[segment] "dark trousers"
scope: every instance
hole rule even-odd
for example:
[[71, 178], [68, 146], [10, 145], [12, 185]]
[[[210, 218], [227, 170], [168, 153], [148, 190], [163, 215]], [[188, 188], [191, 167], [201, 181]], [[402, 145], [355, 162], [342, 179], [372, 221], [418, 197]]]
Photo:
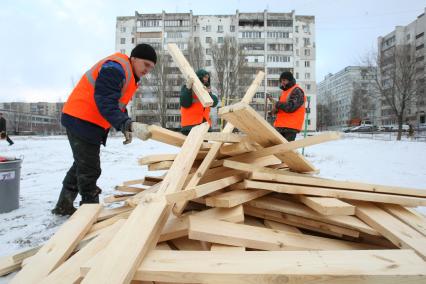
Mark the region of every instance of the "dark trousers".
[[73, 134], [68, 130], [67, 131], [68, 139], [72, 150], [74, 161], [71, 167], [68, 171], [63, 181], [63, 186], [68, 190], [79, 193], [82, 197], [82, 200], [89, 199], [97, 197], [101, 190], [97, 187], [96, 183], [101, 174], [100, 159], [100, 145], [91, 144], [81, 139]]
[[9, 144], [10, 145], [14, 144], [14, 143], [7, 134], [6, 132], [2, 131], [0, 135], [1, 135], [1, 139], [6, 139]]
[[296, 137], [297, 133], [299, 133], [299, 131], [295, 129], [289, 128], [276, 128], [276, 129], [286, 140], [290, 142], [290, 141], [294, 141]]

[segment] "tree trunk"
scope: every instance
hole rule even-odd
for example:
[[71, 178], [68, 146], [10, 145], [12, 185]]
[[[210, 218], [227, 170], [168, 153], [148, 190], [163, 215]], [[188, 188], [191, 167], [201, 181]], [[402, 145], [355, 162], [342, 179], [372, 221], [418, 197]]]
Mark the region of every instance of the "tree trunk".
[[397, 141], [400, 141], [402, 136], [402, 121], [403, 123], [402, 115], [399, 115], [398, 118], [398, 130]]

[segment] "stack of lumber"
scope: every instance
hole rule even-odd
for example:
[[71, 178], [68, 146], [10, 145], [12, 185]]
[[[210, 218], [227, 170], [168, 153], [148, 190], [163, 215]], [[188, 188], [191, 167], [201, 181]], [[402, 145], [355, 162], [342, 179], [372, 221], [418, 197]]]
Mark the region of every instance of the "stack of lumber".
[[113, 209], [100, 205], [82, 205], [45, 245], [0, 260], [0, 274], [20, 270], [10, 283], [426, 283], [426, 219], [413, 207], [426, 205], [426, 190], [324, 179], [313, 175], [319, 171], [298, 152], [299, 148], [338, 139], [338, 133], [327, 133], [291, 142], [287, 141], [248, 105], [265, 74], [260, 72], [240, 103], [222, 108], [218, 114], [228, 123], [221, 133], [208, 133], [209, 124], [202, 124], [193, 128], [188, 137], [162, 128], [151, 126], [154, 140], [182, 147], [178, 154], [151, 155], [140, 159], [139, 163], [152, 171], [166, 171], [164, 175], [154, 174], [137, 180], [127, 181], [116, 187], [118, 194], [104, 199], [105, 204], [116, 203]]

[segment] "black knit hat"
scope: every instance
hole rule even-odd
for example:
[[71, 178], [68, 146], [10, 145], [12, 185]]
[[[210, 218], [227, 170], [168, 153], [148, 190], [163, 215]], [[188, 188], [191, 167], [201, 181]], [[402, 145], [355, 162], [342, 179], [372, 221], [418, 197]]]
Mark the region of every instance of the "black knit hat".
[[295, 81], [295, 78], [294, 78], [292, 73], [288, 71], [284, 71], [286, 72], [281, 73], [280, 78], [279, 77], [280, 81], [284, 79], [286, 79], [291, 82]]
[[131, 52], [130, 58], [131, 57], [133, 57], [147, 60], [151, 61], [155, 64], [156, 64], [157, 58], [157, 56], [155, 51], [153, 47], [147, 44], [145, 44], [141, 43], [143, 44], [138, 44]]

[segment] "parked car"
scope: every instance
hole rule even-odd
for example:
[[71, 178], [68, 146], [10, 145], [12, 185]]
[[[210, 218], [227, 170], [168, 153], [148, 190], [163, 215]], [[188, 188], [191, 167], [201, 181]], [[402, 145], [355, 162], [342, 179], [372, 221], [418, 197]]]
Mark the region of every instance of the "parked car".
[[358, 126], [351, 129], [350, 132], [372, 132], [374, 131], [374, 127], [370, 125], [369, 126], [365, 125], [367, 126]]

